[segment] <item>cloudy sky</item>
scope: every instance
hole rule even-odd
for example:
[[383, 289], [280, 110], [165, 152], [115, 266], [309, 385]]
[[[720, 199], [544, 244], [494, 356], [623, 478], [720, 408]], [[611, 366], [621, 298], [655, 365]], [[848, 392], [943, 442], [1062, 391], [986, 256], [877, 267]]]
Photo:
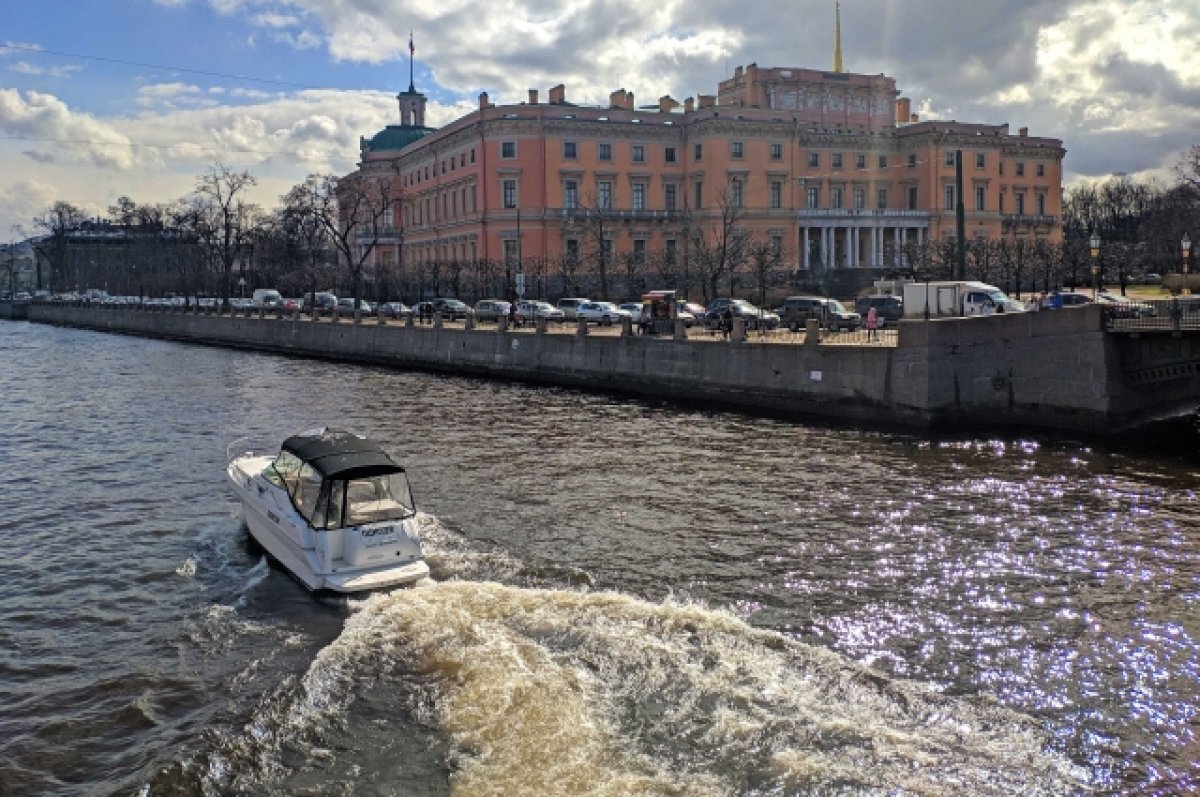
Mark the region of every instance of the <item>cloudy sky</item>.
[[[33, 233], [32, 219], [60, 199], [100, 215], [123, 194], [145, 205], [183, 198], [215, 160], [249, 171], [260, 181], [254, 200], [272, 209], [286, 190], [310, 173], [345, 173], [356, 163], [358, 140], [399, 119], [394, 95], [408, 85], [410, 30], [416, 42], [416, 85], [430, 97], [427, 124], [442, 125], [474, 107], [481, 90], [498, 102], [520, 102], [529, 90], [565, 83], [569, 102], [600, 105], [616, 87], [634, 91], [639, 103], [711, 92], [737, 65], [831, 67], [835, 0], [486, 0], [72, 0], [52, 6], [27, 1], [6, 3], [0, 57], [0, 241], [21, 237], [14, 225]], [[892, 75], [923, 117], [1002, 124], [1065, 141], [1067, 182], [1118, 172], [1166, 181], [1183, 152], [1200, 141], [1200, 4], [1194, 0], [994, 0], [988, 4], [946, 0], [842, 0], [843, 58], [847, 71]]]

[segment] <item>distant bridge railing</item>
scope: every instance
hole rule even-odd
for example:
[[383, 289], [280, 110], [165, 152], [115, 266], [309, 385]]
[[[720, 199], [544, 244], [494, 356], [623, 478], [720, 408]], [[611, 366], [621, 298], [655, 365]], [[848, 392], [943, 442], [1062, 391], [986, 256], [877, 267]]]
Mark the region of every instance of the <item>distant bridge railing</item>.
[[1106, 331], [1113, 332], [1134, 333], [1146, 331], [1171, 331], [1200, 330], [1200, 296], [1181, 296], [1162, 300], [1136, 300], [1119, 297], [1110, 297], [1099, 302], [1103, 307], [1103, 326]]

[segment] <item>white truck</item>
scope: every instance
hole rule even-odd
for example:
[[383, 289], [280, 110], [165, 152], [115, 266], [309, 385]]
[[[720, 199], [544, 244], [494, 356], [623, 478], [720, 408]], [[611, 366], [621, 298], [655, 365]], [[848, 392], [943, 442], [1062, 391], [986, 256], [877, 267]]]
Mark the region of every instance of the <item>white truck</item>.
[[938, 282], [908, 283], [903, 284], [903, 314], [905, 318], [930, 318], [986, 315], [1025, 311], [1024, 305], [1012, 299], [996, 287], [985, 283], [973, 281], [936, 281]]

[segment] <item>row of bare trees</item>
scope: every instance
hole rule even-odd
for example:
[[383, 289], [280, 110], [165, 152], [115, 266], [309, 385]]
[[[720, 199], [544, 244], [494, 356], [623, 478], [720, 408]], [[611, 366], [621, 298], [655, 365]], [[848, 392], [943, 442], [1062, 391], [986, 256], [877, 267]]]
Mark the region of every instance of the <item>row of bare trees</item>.
[[[679, 246], [657, 251], [615, 251], [612, 244], [621, 216], [594, 200], [563, 215], [563, 234], [579, 242], [578, 250], [554, 257], [459, 261], [404, 258], [403, 229], [392, 229], [392, 209], [400, 199], [390, 177], [361, 171], [344, 177], [313, 175], [287, 192], [270, 213], [245, 199], [257, 180], [218, 162], [198, 177], [193, 193], [170, 204], [140, 205], [123, 196], [102, 219], [92, 219], [67, 202], [57, 202], [37, 219], [38, 286], [58, 290], [102, 288], [114, 293], [231, 296], [246, 285], [276, 287], [288, 295], [329, 288], [359, 298], [412, 300], [441, 293], [468, 298], [514, 295], [516, 274], [525, 274], [530, 296], [589, 295], [613, 299], [634, 297], [648, 289], [673, 287], [701, 300], [734, 293], [766, 303], [783, 293], [807, 290], [843, 296], [864, 278], [860, 270], [838, 270], [810, 255], [811, 270], [799, 271], [789, 265], [800, 259], [781, 237], [752, 231], [741, 203], [723, 195], [706, 213], [673, 212], [668, 222]], [[1181, 158], [1173, 186], [1137, 182], [1123, 175], [1071, 187], [1064, 197], [1062, 244], [1039, 240], [971, 240], [966, 247], [968, 276], [996, 283], [1014, 293], [1090, 284], [1095, 264], [1104, 283], [1122, 285], [1149, 272], [1162, 274], [1179, 270], [1181, 237], [1200, 239], [1200, 145]], [[888, 267], [873, 277], [952, 278], [956, 257], [954, 241], [928, 241], [887, 252]], [[398, 258], [377, 257], [375, 249], [386, 234], [401, 242]], [[1091, 259], [1087, 239], [1096, 232], [1104, 242], [1098, 262]]]

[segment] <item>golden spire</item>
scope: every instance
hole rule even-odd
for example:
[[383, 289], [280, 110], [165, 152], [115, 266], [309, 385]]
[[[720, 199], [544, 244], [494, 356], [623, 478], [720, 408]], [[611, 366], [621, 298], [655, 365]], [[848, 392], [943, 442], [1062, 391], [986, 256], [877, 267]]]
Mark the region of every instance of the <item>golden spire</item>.
[[840, 15], [840, 0], [837, 0], [835, 8], [835, 39], [833, 57], [833, 72], [838, 73], [844, 72], [842, 54], [841, 36]]

